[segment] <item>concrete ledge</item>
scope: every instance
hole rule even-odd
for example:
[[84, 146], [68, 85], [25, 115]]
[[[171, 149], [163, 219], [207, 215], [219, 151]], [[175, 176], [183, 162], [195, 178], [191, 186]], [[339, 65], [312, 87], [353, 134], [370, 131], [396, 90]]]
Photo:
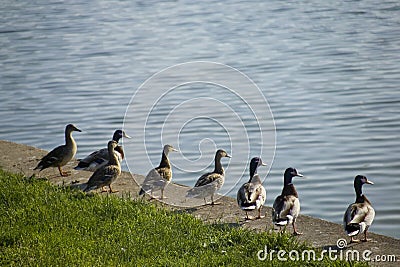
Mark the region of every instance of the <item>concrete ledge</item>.
[[[187, 187], [176, 184], [167, 188], [166, 193], [168, 203], [170, 208], [175, 209], [183, 210], [190, 213], [206, 222], [213, 223], [223, 223], [231, 225], [235, 227], [243, 227], [260, 231], [264, 231], [273, 229], [271, 218], [271, 207], [266, 207], [263, 209], [266, 213], [266, 217], [260, 220], [250, 221], [244, 221], [244, 213], [237, 207], [236, 200], [230, 197], [222, 197], [219, 199], [220, 205], [212, 206], [203, 206], [195, 207], [196, 202], [184, 198]], [[341, 238], [349, 239], [344, 233], [342, 225], [309, 216], [301, 215], [298, 219], [298, 230], [304, 233], [297, 238], [301, 241], [305, 241], [318, 248], [328, 248], [337, 249], [336, 244], [337, 240]], [[23, 174], [29, 176], [37, 172], [32, 170], [36, 166], [38, 162], [47, 152], [38, 148], [6, 141], [0, 140], [0, 167], [7, 171]], [[364, 243], [352, 244], [348, 246], [348, 249], [357, 250], [361, 255], [364, 250], [368, 250], [372, 251], [371, 257], [378, 255], [395, 255], [397, 262], [388, 262], [372, 263], [372, 265], [381, 266], [394, 266], [399, 265], [400, 259], [400, 240], [394, 238], [373, 233], [369, 233], [369, 237], [372, 241]], [[57, 169], [53, 168], [47, 169], [40, 173], [40, 177], [46, 177], [53, 183], [57, 185], [68, 185], [75, 181], [77, 186], [84, 184], [92, 174], [91, 172], [73, 170], [73, 166], [76, 166], [77, 161], [72, 161], [63, 169], [72, 171], [71, 176], [65, 177], [60, 176]], [[126, 194], [130, 194], [133, 198], [138, 197], [139, 187], [136, 181], [143, 181], [144, 175], [132, 174], [124, 171], [112, 188], [119, 190], [119, 195]], [[264, 244], [260, 244], [260, 250], [264, 248]], [[287, 227], [289, 231], [292, 231], [291, 227]], [[183, 205], [187, 208], [178, 207]]]

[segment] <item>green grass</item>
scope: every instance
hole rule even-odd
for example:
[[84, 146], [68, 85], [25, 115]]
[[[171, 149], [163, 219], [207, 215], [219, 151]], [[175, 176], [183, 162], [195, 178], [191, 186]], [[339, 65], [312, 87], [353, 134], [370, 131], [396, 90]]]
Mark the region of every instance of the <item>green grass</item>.
[[[311, 248], [304, 244], [299, 244], [291, 235], [271, 233], [257, 233], [253, 231], [230, 227], [222, 224], [206, 224], [190, 215], [167, 209], [142, 201], [134, 201], [126, 197], [87, 195], [79, 191], [54, 186], [45, 181], [0, 171], [1, 190], [0, 195], [0, 264], [4, 266], [113, 266], [272, 266], [285, 266], [285, 262], [281, 262], [276, 258], [260, 262], [257, 257], [257, 252], [265, 246], [272, 249], [289, 251], [295, 249], [300, 251]], [[290, 262], [290, 266], [351, 266], [347, 263], [325, 259], [321, 262]]]

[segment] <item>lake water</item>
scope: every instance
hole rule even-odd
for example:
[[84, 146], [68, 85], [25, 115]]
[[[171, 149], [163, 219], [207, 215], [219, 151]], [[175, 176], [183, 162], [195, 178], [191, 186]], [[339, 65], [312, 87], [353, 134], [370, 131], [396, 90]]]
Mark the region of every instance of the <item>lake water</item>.
[[344, 1], [340, 3], [315, 1], [269, 1], [265, 3], [243, 1], [201, 1], [88, 1], [5, 1], [0, 3], [0, 123], [0, 138], [34, 146], [49, 150], [62, 143], [65, 124], [74, 123], [85, 132], [73, 134], [78, 144], [78, 158], [106, 145], [114, 130], [124, 126], [133, 139], [124, 141], [129, 169], [135, 173], [146, 174], [152, 164], [158, 164], [162, 144], [167, 142], [179, 148], [180, 152], [169, 155], [174, 167], [174, 181], [192, 186], [201, 173], [213, 168], [213, 157], [216, 148], [225, 148], [233, 158], [221, 160], [226, 168], [226, 180], [222, 193], [235, 196], [239, 185], [248, 179], [247, 165], [250, 157], [259, 155], [270, 165], [259, 170], [268, 192], [267, 204], [272, 205], [273, 200], [281, 192], [284, 168], [294, 166], [308, 178], [295, 180], [302, 206], [302, 213], [340, 223], [347, 205], [354, 201], [353, 178], [358, 174], [365, 174], [376, 185], [364, 187], [364, 192], [375, 206], [376, 216], [371, 231], [400, 238], [400, 4], [396, 1]]

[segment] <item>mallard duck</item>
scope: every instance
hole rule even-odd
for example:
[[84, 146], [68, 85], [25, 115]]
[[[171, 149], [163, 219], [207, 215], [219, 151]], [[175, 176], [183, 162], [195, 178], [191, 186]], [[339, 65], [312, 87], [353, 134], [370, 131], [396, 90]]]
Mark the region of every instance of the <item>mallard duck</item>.
[[[109, 159], [109, 157], [108, 148], [104, 148], [99, 150], [98, 150], [91, 153], [91, 154], [84, 158], [79, 160], [79, 164], [73, 169], [77, 170], [82, 170], [93, 171], [93, 172], [100, 167], [106, 165]], [[121, 138], [123, 137], [128, 138], [132, 138], [126, 134], [125, 131], [121, 130], [116, 130], [113, 135], [113, 136], [112, 140], [116, 141], [118, 143]], [[114, 150], [118, 160], [120, 161], [121, 163], [124, 158], [124, 153], [123, 149], [121, 145], [117, 145], [117, 146]]]
[[286, 168], [284, 175], [284, 186], [281, 194], [275, 200], [273, 204], [272, 215], [272, 219], [274, 224], [280, 227], [285, 226], [285, 228], [287, 224], [292, 224], [294, 233], [294, 235], [299, 235], [303, 234], [297, 231], [295, 223], [298, 216], [300, 212], [300, 204], [297, 192], [292, 182], [293, 177], [304, 177], [296, 169], [292, 168]]
[[72, 124], [68, 124], [65, 129], [65, 145], [58, 146], [41, 159], [37, 166], [34, 170], [39, 169], [39, 172], [46, 168], [53, 167], [57, 167], [61, 176], [68, 176], [70, 173], [62, 171], [62, 166], [65, 166], [75, 155], [77, 151], [77, 146], [75, 141], [72, 136], [72, 132], [75, 131], [81, 132], [82, 131]]
[[250, 178], [248, 182], [242, 185], [238, 191], [237, 196], [237, 202], [240, 208], [245, 211], [246, 215], [246, 220], [252, 219], [248, 215], [248, 211], [258, 210], [258, 215], [257, 219], [262, 218], [261, 214], [261, 210], [266, 200], [266, 191], [257, 172], [257, 168], [260, 166], [266, 166], [259, 157], [253, 157], [250, 163]]
[[120, 163], [115, 153], [115, 149], [118, 145], [117, 141], [112, 140], [108, 142], [108, 146], [109, 160], [107, 164], [97, 169], [88, 180], [86, 187], [84, 190], [85, 192], [96, 189], [102, 187], [102, 192], [108, 192], [103, 187], [108, 186], [109, 188], [109, 192], [112, 193], [119, 192], [112, 189], [111, 185], [117, 178], [121, 173], [121, 168]]
[[172, 172], [170, 162], [168, 158], [169, 152], [178, 152], [173, 146], [166, 144], [163, 149], [161, 161], [159, 166], [149, 171], [142, 185], [140, 190], [139, 195], [143, 195], [145, 193], [150, 194], [153, 199], [153, 192], [161, 189], [161, 194], [160, 199], [164, 199], [164, 192], [165, 188], [170, 182], [172, 178]]
[[197, 181], [193, 189], [188, 190], [186, 197], [195, 198], [204, 198], [205, 205], [207, 205], [206, 197], [211, 196], [211, 205], [214, 205], [214, 196], [215, 192], [221, 188], [224, 183], [224, 169], [221, 164], [221, 158], [224, 157], [232, 158], [225, 150], [219, 149], [215, 155], [215, 167], [213, 172], [207, 173], [201, 176]]
[[360, 233], [364, 233], [364, 237], [361, 241], [365, 242], [368, 241], [367, 236], [367, 232], [375, 217], [375, 212], [370, 202], [364, 194], [362, 194], [362, 186], [365, 184], [369, 184], [373, 185], [374, 183], [368, 180], [365, 176], [361, 175], [357, 175], [354, 180], [354, 185], [356, 196], [356, 201], [348, 207], [344, 215], [343, 221], [344, 225], [344, 229], [347, 234], [351, 238], [350, 243], [357, 242], [360, 241], [353, 238]]

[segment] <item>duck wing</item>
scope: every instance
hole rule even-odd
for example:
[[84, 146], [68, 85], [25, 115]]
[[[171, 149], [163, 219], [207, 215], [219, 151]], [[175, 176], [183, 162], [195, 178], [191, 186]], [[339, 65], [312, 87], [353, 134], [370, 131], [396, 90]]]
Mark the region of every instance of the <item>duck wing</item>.
[[142, 185], [141, 184], [141, 189], [139, 195], [141, 195], [145, 193], [149, 193], [151, 191], [159, 190], [163, 188], [168, 182], [168, 180], [164, 179], [163, 174], [164, 176], [165, 172], [155, 169], [152, 169], [147, 175]]
[[289, 222], [289, 223], [299, 215], [300, 211], [300, 204], [299, 199], [292, 195], [285, 196], [281, 195], [275, 199], [273, 206], [273, 217], [272, 215], [273, 222], [278, 223], [282, 223], [286, 221], [283, 225]]
[[344, 215], [343, 222], [344, 229], [348, 236], [354, 236], [365, 231], [367, 225], [368, 226], [371, 225], [375, 215], [375, 211], [371, 206], [364, 203], [352, 203], [347, 209]]
[[62, 145], [55, 148], [42, 158], [35, 169], [35, 170], [38, 169], [42, 170], [47, 168], [50, 167], [57, 167], [63, 160], [63, 155], [65, 155], [67, 149], [66, 145]]
[[358, 224], [363, 222], [370, 226], [375, 216], [375, 212], [372, 206], [368, 205], [364, 203], [354, 203], [349, 206], [345, 213], [344, 218], [344, 223], [346, 223], [346, 225], [351, 224]]
[[242, 185], [237, 194], [237, 200], [238, 204], [242, 209], [247, 210], [253, 210], [260, 207], [261, 206], [265, 203], [266, 197], [266, 191], [264, 187], [260, 184], [248, 183], [246, 183]]
[[255, 206], [251, 204], [251, 203], [249, 200], [249, 183], [244, 183], [239, 189], [237, 193], [237, 202], [239, 206], [243, 209], [248, 209], [252, 210], [255, 209]]
[[155, 168], [155, 169], [159, 175], [160, 176], [164, 179], [168, 181], [170, 181], [172, 178], [172, 172], [170, 168], [168, 167], [159, 167]]
[[224, 182], [224, 176], [220, 174], [216, 173], [206, 173], [199, 178], [194, 187], [188, 190], [186, 196], [190, 198], [204, 198], [212, 195], [218, 190], [221, 188]]
[[[80, 170], [94, 171], [104, 166], [108, 163], [109, 159], [108, 148], [104, 148], [93, 152], [84, 158], [79, 160], [79, 161], [78, 165], [73, 169]], [[114, 152], [114, 153], [117, 157], [120, 163], [121, 162], [123, 158], [123, 153], [122, 156], [120, 152], [117, 148], [120, 146], [117, 146]]]
[[199, 187], [204, 186], [213, 182], [218, 179], [220, 179], [224, 177], [220, 174], [211, 172], [209, 173], [203, 174], [197, 181], [194, 187]]
[[78, 165], [73, 169], [80, 170], [85, 170], [94, 171], [107, 163], [109, 159], [108, 150], [107, 148], [104, 148], [93, 152], [84, 158], [79, 160], [79, 161]]
[[108, 165], [103, 167], [96, 170], [89, 179], [88, 183], [87, 181], [87, 186], [84, 191], [87, 191], [99, 188], [110, 184], [120, 175], [121, 171], [119, 167], [115, 165]]

